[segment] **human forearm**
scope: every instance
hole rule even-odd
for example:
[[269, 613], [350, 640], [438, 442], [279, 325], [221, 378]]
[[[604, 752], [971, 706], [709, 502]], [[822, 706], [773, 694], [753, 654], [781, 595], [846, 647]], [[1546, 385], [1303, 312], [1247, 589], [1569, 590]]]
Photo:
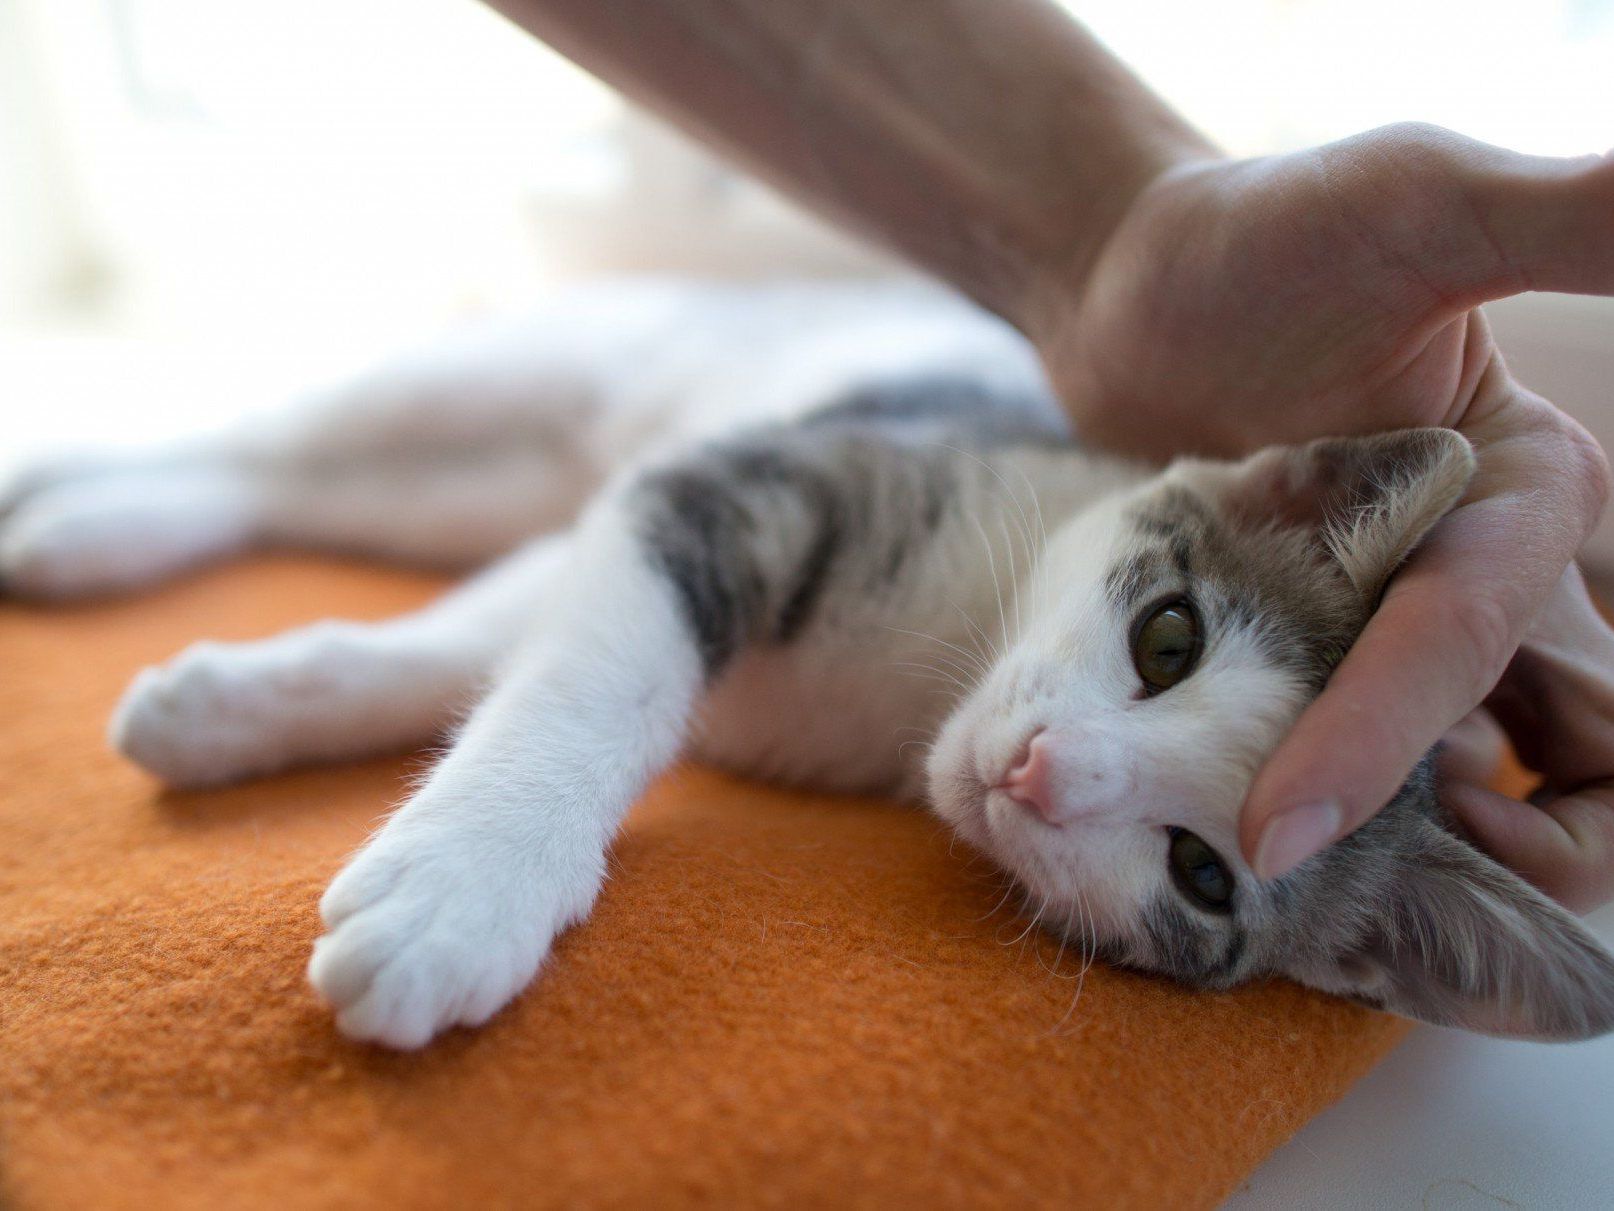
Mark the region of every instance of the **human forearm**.
[[1214, 153], [1212, 147], [1061, 11], [1040, 0], [655, 0], [490, 0], [493, 6], [635, 99], [642, 100], [798, 198], [898, 251], [1028, 330], [1036, 330], [1042, 309], [1061, 307], [1137, 191], [1173, 163]]

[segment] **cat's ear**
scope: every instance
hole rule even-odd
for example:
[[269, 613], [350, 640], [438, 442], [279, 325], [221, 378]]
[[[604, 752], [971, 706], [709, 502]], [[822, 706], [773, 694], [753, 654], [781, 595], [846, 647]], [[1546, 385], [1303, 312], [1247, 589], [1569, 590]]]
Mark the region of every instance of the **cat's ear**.
[[1415, 1019], [1499, 1036], [1564, 1041], [1588, 1038], [1614, 1030], [1614, 958], [1575, 917], [1476, 848], [1426, 820], [1417, 821], [1416, 841], [1405, 849], [1390, 892], [1369, 906], [1370, 925], [1352, 951], [1289, 973], [1302, 982]]
[[1322, 439], [1299, 446], [1266, 448], [1232, 467], [1217, 495], [1222, 508], [1237, 525], [1300, 527], [1315, 532], [1365, 599], [1375, 601], [1389, 577], [1435, 523], [1455, 506], [1466, 490], [1477, 464], [1471, 446], [1459, 433], [1443, 428], [1419, 428], [1390, 432], [1367, 437]]

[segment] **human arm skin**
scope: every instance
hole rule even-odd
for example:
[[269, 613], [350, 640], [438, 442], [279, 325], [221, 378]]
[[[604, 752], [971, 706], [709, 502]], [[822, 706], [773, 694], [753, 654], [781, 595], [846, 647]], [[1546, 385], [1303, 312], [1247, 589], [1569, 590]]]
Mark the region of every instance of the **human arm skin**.
[[492, 5], [581, 65], [784, 190], [847, 226], [885, 244], [1028, 331], [1043, 309], [1063, 310], [1070, 282], [1083, 280], [1106, 239], [1144, 186], [1174, 165], [1216, 157], [1218, 151], [1063, 12], [1039, 0], [492, 0]]
[[1482, 465], [1470, 494], [1396, 579], [1362, 639], [1258, 776], [1244, 809], [1242, 842], [1258, 873], [1274, 877], [1365, 820], [1389, 798], [1419, 756], [1475, 707], [1487, 702], [1547, 780], [1540, 808], [1455, 786], [1449, 803], [1480, 841], [1564, 902], [1583, 909], [1614, 896], [1614, 638], [1589, 605], [1571, 561], [1601, 512], [1610, 483], [1604, 454], [1576, 423], [1510, 378], [1477, 305], [1529, 289], [1614, 294], [1614, 159], [1596, 156], [1562, 160], [1518, 155], [1430, 127], [1396, 126], [1304, 152], [1227, 161], [1054, 6], [1031, 0], [494, 0], [502, 11], [592, 71], [809, 204], [892, 247], [1014, 322], [1035, 342], [1084, 437], [1149, 458], [1192, 452], [1232, 455], [1274, 442], [1429, 424], [1451, 425], [1475, 443]]

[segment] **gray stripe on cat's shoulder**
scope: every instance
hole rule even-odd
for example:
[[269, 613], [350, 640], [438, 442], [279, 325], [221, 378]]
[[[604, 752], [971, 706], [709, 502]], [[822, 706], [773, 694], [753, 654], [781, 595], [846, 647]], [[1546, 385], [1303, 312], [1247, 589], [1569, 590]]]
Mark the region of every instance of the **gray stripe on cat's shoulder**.
[[[638, 477], [626, 497], [634, 528], [652, 561], [673, 582], [709, 676], [715, 676], [746, 642], [791, 643], [819, 621], [837, 593], [846, 601], [881, 592], [899, 579], [931, 542], [948, 514], [971, 439], [949, 421], [945, 436], [919, 426], [929, 424], [921, 399], [937, 397], [913, 384], [914, 396], [882, 390], [792, 424], [766, 427], [700, 447]], [[940, 414], [950, 418], [966, 410], [964, 395], [955, 393], [939, 401]], [[1048, 427], [1017, 424], [1001, 430], [1048, 441]], [[977, 397], [973, 403], [990, 409], [990, 399]]]

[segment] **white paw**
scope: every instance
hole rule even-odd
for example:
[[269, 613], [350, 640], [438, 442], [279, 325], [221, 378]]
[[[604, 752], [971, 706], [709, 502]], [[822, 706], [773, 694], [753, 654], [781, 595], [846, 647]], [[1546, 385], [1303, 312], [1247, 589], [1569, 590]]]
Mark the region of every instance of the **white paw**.
[[194, 475], [127, 474], [67, 482], [22, 495], [0, 522], [0, 584], [10, 594], [41, 599], [61, 599], [122, 591], [155, 581], [208, 557], [237, 548], [247, 541], [250, 507], [243, 489], [216, 476]]
[[320, 662], [317, 640], [306, 641], [300, 657], [285, 638], [260, 644], [197, 643], [165, 665], [145, 669], [134, 678], [112, 716], [108, 733], [113, 748], [173, 786], [187, 788], [215, 785], [273, 772], [308, 757], [307, 731], [336, 727], [321, 709], [323, 698], [332, 698], [331, 661]]
[[480, 1026], [514, 997], [535, 975], [557, 932], [585, 913], [600, 882], [598, 873], [580, 882], [575, 868], [551, 880], [511, 846], [448, 824], [395, 819], [336, 877], [320, 903], [328, 933], [316, 942], [307, 973], [316, 991], [335, 1009], [338, 1029], [349, 1038], [405, 1049], [417, 1048], [451, 1025]]
[[94, 475], [108, 473], [111, 469], [106, 458], [87, 453], [62, 452], [33, 458], [21, 463], [9, 463], [0, 474], [0, 518], [14, 510], [25, 501], [47, 490], [75, 480], [84, 480]]

